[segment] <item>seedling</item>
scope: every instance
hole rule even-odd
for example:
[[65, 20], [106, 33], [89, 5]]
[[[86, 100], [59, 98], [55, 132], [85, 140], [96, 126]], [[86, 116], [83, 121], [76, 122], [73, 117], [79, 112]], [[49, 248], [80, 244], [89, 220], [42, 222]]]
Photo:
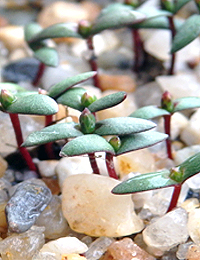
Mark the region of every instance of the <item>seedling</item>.
[[177, 203], [180, 193], [182, 184], [189, 178], [200, 172], [200, 153], [197, 153], [176, 167], [171, 168], [170, 170], [166, 169], [161, 171], [148, 173], [133, 177], [126, 181], [121, 183], [111, 191], [115, 194], [128, 194], [138, 192], [168, 187], [173, 186], [174, 190], [170, 204], [168, 210], [169, 211], [176, 207]]
[[163, 93], [161, 100], [161, 105], [160, 107], [154, 106], [149, 106], [143, 107], [133, 112], [130, 116], [133, 117], [147, 119], [152, 119], [158, 117], [163, 116], [164, 121], [164, 125], [165, 133], [169, 136], [166, 140], [166, 146], [168, 158], [173, 159], [171, 144], [171, 117], [174, 113], [188, 109], [192, 109], [200, 107], [200, 98], [198, 97], [184, 97], [173, 100], [171, 94], [167, 91]]
[[[30, 146], [42, 144], [55, 141], [62, 139], [68, 139], [68, 141], [61, 150], [60, 155], [63, 156], [76, 156], [86, 154], [88, 154], [93, 172], [98, 174], [100, 173], [95, 159], [95, 152], [105, 152], [106, 156], [106, 164], [109, 176], [114, 178], [118, 178], [114, 168], [113, 157], [135, 150], [151, 146], [166, 139], [167, 135], [152, 131], [148, 131], [156, 126], [154, 123], [147, 120], [137, 118], [125, 117], [110, 118], [99, 121], [96, 121], [94, 114], [98, 111], [112, 107], [122, 102], [126, 97], [126, 92], [118, 92], [95, 100], [95, 98], [91, 99], [90, 97], [86, 100], [87, 94], [83, 93], [81, 98], [79, 98], [79, 102], [74, 102], [70, 104], [75, 108], [82, 112], [78, 123], [73, 122], [67, 123], [61, 123], [46, 127], [40, 131], [35, 132], [29, 135], [25, 142], [24, 141], [23, 146]], [[110, 140], [108, 141], [103, 137], [112, 136]], [[77, 91], [77, 88], [73, 88], [70, 92]], [[83, 106], [87, 103], [89, 104], [87, 108]], [[66, 92], [67, 96], [69, 97], [71, 93]], [[90, 102], [85, 102], [90, 100]]]

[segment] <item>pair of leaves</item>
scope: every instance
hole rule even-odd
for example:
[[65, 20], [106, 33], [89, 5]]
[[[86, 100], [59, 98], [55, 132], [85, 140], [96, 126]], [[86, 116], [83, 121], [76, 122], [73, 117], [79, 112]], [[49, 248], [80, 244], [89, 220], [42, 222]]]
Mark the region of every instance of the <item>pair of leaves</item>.
[[181, 164], [175, 168], [176, 173], [180, 176], [180, 180], [179, 181], [175, 181], [175, 180], [171, 178], [171, 173], [174, 169], [168, 170], [164, 170], [157, 172], [148, 173], [139, 175], [117, 185], [112, 191], [115, 194], [125, 194], [132, 193], [149, 190], [161, 188], [178, 185], [180, 183], [182, 183], [189, 178], [194, 175], [200, 172], [200, 153], [198, 153], [193, 156], [192, 156]]
[[[131, 114], [130, 116], [133, 117], [147, 119], [151, 119], [162, 116], [167, 115], [171, 114], [170, 113], [164, 109], [160, 108], [156, 106], [150, 105], [151, 106], [147, 106], [140, 108], [132, 113]], [[173, 100], [174, 108], [172, 112], [172, 114], [176, 112], [188, 109], [192, 109], [200, 107], [200, 98], [198, 97], [184, 97], [177, 99]]]

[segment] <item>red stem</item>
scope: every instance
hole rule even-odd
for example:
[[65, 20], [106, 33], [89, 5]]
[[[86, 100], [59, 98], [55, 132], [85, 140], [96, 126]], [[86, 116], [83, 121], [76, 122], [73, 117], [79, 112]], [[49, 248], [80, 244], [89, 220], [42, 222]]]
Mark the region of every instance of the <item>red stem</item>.
[[88, 48], [92, 53], [90, 60], [89, 58], [89, 63], [92, 71], [96, 71], [98, 73], [93, 77], [94, 85], [95, 86], [100, 89], [102, 90], [99, 79], [98, 72], [98, 68], [95, 54], [94, 52], [93, 39], [94, 38], [90, 37], [87, 40], [87, 44]]
[[174, 188], [170, 204], [168, 209], [167, 212], [169, 212], [174, 209], [177, 205], [178, 200], [181, 190], [181, 184], [177, 184], [179, 185], [175, 185]]
[[132, 29], [132, 34], [134, 46], [133, 45], [134, 50], [134, 54], [135, 56], [134, 61], [134, 65], [133, 70], [136, 72], [138, 72], [141, 66], [142, 65], [144, 52], [143, 43], [140, 36], [139, 31], [136, 29]]
[[90, 153], [88, 154], [91, 166], [94, 174], [100, 174], [99, 170], [95, 157], [95, 153]]
[[109, 153], [106, 153], [106, 164], [109, 176], [113, 178], [118, 179], [118, 177], [115, 170], [113, 159], [113, 155]]
[[31, 157], [29, 153], [25, 147], [21, 147], [21, 146], [23, 142], [23, 138], [20, 123], [19, 119], [18, 114], [15, 114], [9, 113], [10, 118], [12, 123], [15, 134], [18, 147], [19, 150], [27, 164], [30, 170], [37, 172], [37, 169], [33, 162]]
[[45, 64], [41, 62], [39, 66], [37, 74], [32, 84], [35, 86], [37, 86], [38, 85], [43, 74], [45, 69]]
[[164, 126], [165, 132], [168, 136], [168, 138], [166, 140], [166, 144], [167, 154], [169, 159], [173, 159], [172, 153], [171, 142], [171, 114], [169, 115], [165, 115], [163, 116], [164, 120]]
[[[168, 18], [170, 30], [171, 30], [171, 40], [172, 42], [175, 36], [176, 32], [176, 31], [174, 23], [174, 18], [173, 16], [169, 16]], [[173, 53], [171, 55], [171, 61], [169, 70], [168, 75], [174, 75], [174, 70], [176, 55], [177, 54]]]

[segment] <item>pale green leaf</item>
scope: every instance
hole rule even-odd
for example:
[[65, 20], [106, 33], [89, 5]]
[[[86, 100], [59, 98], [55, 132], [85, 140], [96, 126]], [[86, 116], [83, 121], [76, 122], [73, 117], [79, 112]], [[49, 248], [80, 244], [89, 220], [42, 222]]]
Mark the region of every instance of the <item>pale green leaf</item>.
[[146, 106], [138, 109], [132, 113], [131, 113], [130, 117], [139, 118], [147, 119], [151, 119], [165, 115], [168, 115], [171, 114], [167, 111], [163, 109], [157, 107], [157, 106], [149, 105], [151, 106]]
[[48, 66], [57, 67], [59, 64], [59, 59], [58, 54], [56, 50], [57, 49], [55, 49], [51, 47], [44, 47], [40, 48], [38, 50], [34, 51], [34, 57], [40, 61], [41, 62]]

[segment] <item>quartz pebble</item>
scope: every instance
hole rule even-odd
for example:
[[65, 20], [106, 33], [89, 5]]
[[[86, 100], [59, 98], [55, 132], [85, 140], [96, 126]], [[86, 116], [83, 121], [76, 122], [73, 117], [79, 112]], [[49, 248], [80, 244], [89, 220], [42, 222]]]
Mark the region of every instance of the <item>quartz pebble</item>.
[[43, 227], [39, 227], [33, 226], [31, 229], [21, 234], [13, 234], [4, 239], [4, 240], [0, 241], [0, 253], [2, 257], [3, 260], [9, 259], [12, 260], [20, 260], [24, 259], [28, 260], [32, 260], [33, 255], [42, 247], [45, 242], [43, 231], [44, 233], [44, 229]]
[[190, 157], [199, 152], [200, 152], [200, 145], [191, 145], [193, 146], [186, 147], [177, 151], [176, 152], [174, 155], [174, 159], [175, 165], [179, 165], [180, 164]]
[[187, 221], [187, 213], [184, 209], [180, 208], [178, 208], [174, 210], [157, 219], [146, 227], [143, 232], [143, 238], [145, 243], [151, 248], [155, 255], [159, 252], [161, 256], [163, 251], [168, 251], [175, 246], [181, 243], [185, 243], [188, 238]]
[[20, 233], [25, 231], [29, 229], [33, 225], [40, 214], [45, 208], [49, 203], [52, 197], [51, 191], [45, 186], [27, 182], [22, 182], [18, 187], [8, 202], [6, 206], [6, 212], [9, 229], [11, 232], [15, 232]]
[[186, 255], [189, 247], [194, 243], [190, 241], [189, 242], [182, 244], [181, 243], [178, 247], [178, 249], [176, 253], [176, 257], [181, 260], [182, 260], [186, 259]]
[[62, 260], [88, 260], [83, 256], [78, 255], [80, 254], [65, 254], [63, 255], [62, 256]]
[[85, 256], [87, 259], [88, 260], [95, 260], [100, 258], [106, 250], [111, 243], [115, 241], [115, 239], [114, 238], [104, 237], [99, 237], [93, 242], [89, 245], [89, 249], [85, 252]]
[[103, 236], [114, 237], [123, 236], [139, 232], [143, 227], [143, 223], [134, 212], [134, 206], [130, 195], [125, 195], [121, 196], [112, 194], [111, 190], [120, 182], [112, 178], [106, 176], [91, 174], [78, 174], [76, 175], [72, 175], [66, 178], [63, 185], [62, 200], [62, 207], [63, 213], [69, 224], [72, 230], [92, 236]]
[[36, 221], [36, 225], [45, 227], [45, 231], [44, 232], [45, 238], [50, 239], [56, 239], [62, 236], [66, 236], [69, 232], [69, 227], [66, 220], [63, 215], [62, 213], [61, 206], [61, 201], [60, 197], [56, 196], [53, 196], [52, 199], [48, 205], [40, 215]]
[[188, 230], [190, 237], [194, 243], [199, 244], [200, 242], [200, 208], [196, 208], [194, 209], [189, 213], [188, 224]]
[[[59, 260], [63, 259], [62, 258], [62, 255], [66, 254], [70, 254], [74, 253], [77, 254], [81, 254], [87, 251], [88, 247], [77, 238], [75, 237], [61, 237], [61, 238], [51, 241], [45, 244], [44, 245], [40, 250], [38, 254], [34, 256], [33, 260], [39, 260], [48, 259], [47, 256], [52, 256], [52, 259]], [[46, 259], [45, 257], [46, 254]]]
[[124, 238], [120, 240], [113, 242], [108, 248], [106, 252], [100, 259], [101, 260], [111, 260], [109, 259], [116, 260], [155, 260], [155, 258], [146, 252], [133, 242], [131, 238]]
[[191, 117], [187, 126], [186, 126], [182, 132], [180, 137], [182, 141], [186, 143], [189, 146], [194, 145], [198, 145], [200, 142], [200, 138], [199, 134], [200, 128], [200, 109], [197, 109], [197, 110]]
[[51, 177], [55, 175], [55, 168], [57, 165], [59, 161], [57, 160], [42, 160], [44, 161], [40, 161], [37, 163], [38, 169], [42, 177]]

